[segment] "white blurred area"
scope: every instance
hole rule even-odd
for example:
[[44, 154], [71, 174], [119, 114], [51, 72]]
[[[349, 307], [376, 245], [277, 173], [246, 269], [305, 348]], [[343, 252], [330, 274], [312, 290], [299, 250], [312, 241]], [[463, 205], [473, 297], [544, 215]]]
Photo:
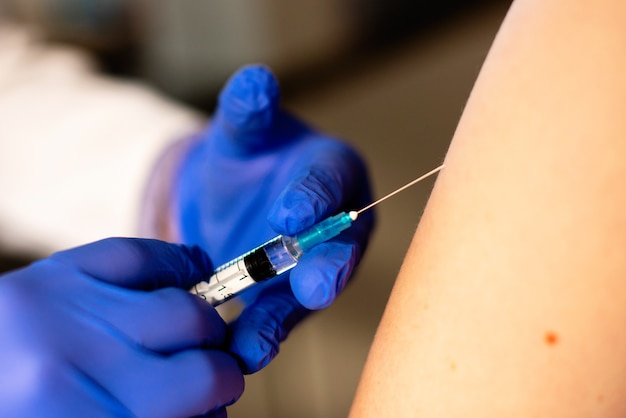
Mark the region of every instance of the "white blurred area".
[[203, 119], [200, 114], [180, 104], [175, 104], [144, 84], [110, 78], [96, 72], [92, 60], [82, 51], [72, 47], [45, 44], [35, 30], [14, 24], [4, 23], [0, 28], [0, 191], [0, 245], [14, 252], [27, 252], [35, 256], [44, 256], [52, 252], [110, 236], [135, 236], [143, 188], [152, 164], [167, 143], [197, 131]]
[[[359, 33], [359, 19], [349, 13], [357, 4], [382, 7], [422, 3], [417, 0], [303, 0], [298, 2], [177, 0], [5, 0], [0, 7], [21, 15], [35, 32], [0, 22], [0, 251], [40, 256], [57, 249], [112, 235], [134, 235], [141, 189], [154, 158], [166, 144], [192, 132], [204, 122], [209, 109], [194, 107], [203, 95], [214, 95], [233, 70], [245, 63], [261, 61], [271, 66], [281, 80], [289, 80], [284, 89], [284, 106], [319, 129], [344, 137], [359, 149], [369, 164], [375, 195], [379, 197], [440, 164], [475, 79], [509, 3], [495, 1], [457, 13], [382, 49], [378, 48], [351, 61], [345, 59]], [[331, 308], [317, 314], [298, 327], [281, 347], [281, 354], [265, 370], [246, 378], [246, 391], [240, 401], [229, 409], [229, 417], [290, 418], [328, 418], [346, 416], [380, 316], [432, 186], [430, 180], [382, 204], [378, 210], [378, 224], [367, 253], [351, 285]], [[116, 75], [98, 68], [92, 56], [114, 56]], [[132, 71], [119, 71], [120, 66], [131, 63]], [[314, 74], [321, 67], [329, 77]]]

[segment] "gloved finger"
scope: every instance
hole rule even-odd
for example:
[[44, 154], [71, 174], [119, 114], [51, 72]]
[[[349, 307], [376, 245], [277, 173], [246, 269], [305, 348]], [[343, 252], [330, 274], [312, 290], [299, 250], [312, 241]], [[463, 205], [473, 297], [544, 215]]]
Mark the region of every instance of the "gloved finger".
[[163, 356], [141, 349], [131, 344], [115, 343], [115, 335], [104, 337], [110, 339], [110, 343], [102, 344], [102, 339], [98, 342], [73, 342], [89, 350], [87, 355], [74, 361], [80, 370], [103, 387], [138, 417], [157, 417], [202, 415], [235, 402], [243, 392], [244, 384], [243, 374], [235, 358], [223, 351], [194, 349], [181, 351], [167, 356]]
[[123, 287], [136, 289], [149, 290], [172, 286], [187, 289], [204, 277], [212, 272], [213, 266], [207, 255], [197, 246], [191, 247], [163, 242], [159, 240], [127, 238], [109, 238], [100, 241], [53, 254], [50, 259], [78, 267], [85, 273], [97, 279]]
[[313, 309], [320, 309], [329, 306], [344, 288], [360, 259], [364, 250], [362, 245], [373, 220], [364, 219], [362, 224], [357, 223], [341, 235], [341, 240], [337, 239], [316, 246], [301, 258], [299, 263], [290, 273], [288, 282], [282, 278], [277, 278], [252, 289], [253, 295], [242, 295], [245, 299], [253, 301], [230, 326], [231, 332], [229, 349], [239, 360], [245, 373], [253, 373], [265, 367], [278, 353], [280, 344], [288, 335], [295, 325], [300, 321]]
[[293, 235], [331, 215], [335, 214], [340, 210], [356, 210], [363, 206], [371, 200], [365, 166], [356, 153], [345, 144], [338, 141], [324, 140], [318, 140], [317, 144], [299, 160], [295, 166], [302, 167], [295, 173], [293, 178], [281, 193], [269, 212], [268, 220], [272, 228], [279, 233], [287, 235]]
[[255, 301], [244, 309], [240, 315], [230, 326], [230, 333], [229, 350], [239, 361], [244, 373], [253, 373], [263, 368], [278, 354], [280, 344], [288, 335], [295, 325], [311, 312], [303, 307], [293, 296], [288, 281], [277, 279], [273, 283], [269, 282]]
[[130, 291], [119, 288], [85, 292], [84, 297], [74, 302], [98, 317], [103, 318], [137, 345], [156, 352], [167, 353], [195, 347], [217, 347], [223, 345], [226, 335], [226, 325], [215, 309], [208, 303], [184, 290], [175, 288], [165, 288], [150, 292]]
[[[54, 379], [42, 379], [30, 384], [36, 383], [36, 394], [31, 390], [32, 399], [25, 399], [25, 404], [15, 405], [18, 410], [12, 410], [10, 402], [20, 399], [19, 392], [15, 394], [3, 393], [0, 397], [0, 407], [3, 417], [74, 417], [107, 418], [115, 417], [122, 418], [132, 418], [136, 416], [97, 383], [79, 371], [72, 368], [59, 367], [59, 364], [46, 364], [45, 372], [47, 376], [54, 376]], [[20, 365], [24, 369], [25, 364]], [[17, 382], [23, 380], [18, 378]]]
[[232, 155], [244, 155], [260, 151], [273, 146], [276, 141], [285, 140], [282, 136], [271, 134], [276, 117], [279, 112], [279, 104], [280, 98], [278, 82], [269, 69], [260, 65], [250, 65], [241, 68], [229, 79], [219, 95], [218, 104], [211, 127], [212, 138], [218, 151]]
[[136, 415], [148, 417], [161, 416], [189, 416], [206, 414], [235, 402], [242, 394], [244, 387], [244, 379], [240, 368], [235, 359], [225, 352], [210, 350], [185, 350], [158, 362], [146, 362], [143, 375], [127, 373], [128, 385], [124, 384], [126, 390], [141, 387], [145, 389], [141, 395], [136, 392], [133, 398], [126, 401], [126, 405], [130, 403], [132, 411], [137, 411]]
[[345, 287], [352, 273], [360, 258], [359, 251], [356, 244], [336, 241], [329, 241], [313, 248], [299, 260], [299, 264], [290, 272], [290, 282], [293, 293], [298, 302], [307, 308], [313, 310], [325, 308], [330, 305]]

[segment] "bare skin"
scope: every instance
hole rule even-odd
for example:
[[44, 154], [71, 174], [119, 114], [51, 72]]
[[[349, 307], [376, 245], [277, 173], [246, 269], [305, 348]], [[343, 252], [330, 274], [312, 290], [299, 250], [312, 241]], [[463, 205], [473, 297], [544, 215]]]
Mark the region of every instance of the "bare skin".
[[352, 417], [408, 416], [431, 417], [626, 417], [626, 3], [622, 0], [517, 0], [509, 11], [473, 90], [432, 195], [405, 260], [372, 347], [351, 412]]

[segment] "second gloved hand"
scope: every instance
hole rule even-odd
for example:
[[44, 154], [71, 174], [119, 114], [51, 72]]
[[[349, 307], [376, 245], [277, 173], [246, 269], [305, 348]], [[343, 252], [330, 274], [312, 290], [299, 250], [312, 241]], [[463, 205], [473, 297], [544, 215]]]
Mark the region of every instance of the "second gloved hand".
[[243, 376], [235, 359], [224, 350], [226, 325], [213, 308], [185, 290], [211, 271], [212, 265], [202, 250], [151, 240], [109, 239], [55, 254], [28, 267], [0, 277], [0, 416], [7, 418], [18, 417], [155, 417], [225, 416], [225, 406], [235, 401], [243, 390]]
[[[280, 108], [278, 85], [273, 75], [263, 66], [244, 67], [232, 77], [221, 93], [215, 117], [205, 131], [188, 143], [173, 183], [170, 220], [183, 243], [200, 245], [210, 254], [216, 266], [222, 264], [279, 234], [293, 235], [331, 215], [344, 211], [355, 210], [370, 202], [371, 197], [367, 172], [363, 161], [352, 148], [340, 140], [318, 133]], [[231, 350], [240, 360], [246, 372], [254, 372], [265, 366], [277, 354], [280, 343], [297, 323], [313, 309], [323, 308], [331, 304], [343, 289], [363, 254], [374, 223], [373, 213], [367, 212], [338, 237], [315, 247], [302, 257], [298, 265], [290, 272], [245, 292], [246, 308], [232, 326]]]

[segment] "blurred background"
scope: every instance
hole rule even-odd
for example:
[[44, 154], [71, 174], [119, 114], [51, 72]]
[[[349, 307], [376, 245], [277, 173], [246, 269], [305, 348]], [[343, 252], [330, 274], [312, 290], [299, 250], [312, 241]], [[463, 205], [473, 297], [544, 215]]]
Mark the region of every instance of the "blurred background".
[[[381, 196], [440, 164], [485, 56], [511, 1], [507, 0], [301, 0], [295, 3], [275, 0], [239, 1], [159, 0], [0, 0], [0, 191], [0, 272], [15, 268], [57, 250], [109, 236], [135, 234], [143, 184], [155, 159], [167, 144], [200, 129], [215, 107], [216, 94], [231, 73], [243, 64], [260, 62], [271, 66], [281, 82], [284, 106], [321, 130], [341, 136], [358, 148], [369, 164], [375, 195]], [[240, 401], [229, 409], [229, 417], [337, 417], [346, 416], [379, 319], [432, 186], [432, 179], [379, 206], [378, 224], [369, 249], [351, 285], [332, 307], [316, 314], [291, 334], [277, 359], [263, 371], [246, 379], [247, 389]]]

